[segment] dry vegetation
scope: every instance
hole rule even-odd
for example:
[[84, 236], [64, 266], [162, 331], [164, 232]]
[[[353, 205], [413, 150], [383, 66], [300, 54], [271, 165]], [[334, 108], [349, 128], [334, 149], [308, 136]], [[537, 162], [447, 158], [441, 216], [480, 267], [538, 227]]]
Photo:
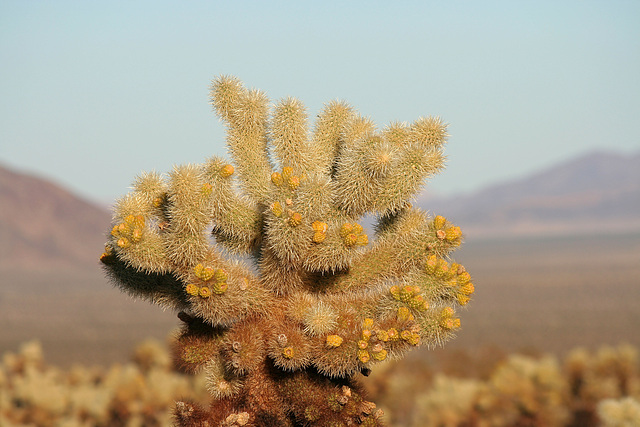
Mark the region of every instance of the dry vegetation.
[[[464, 365], [473, 360], [474, 376], [462, 375], [447, 369], [436, 371], [414, 358], [412, 363], [386, 363], [366, 381], [369, 394], [385, 408], [386, 418], [390, 425], [411, 427], [450, 426], [488, 427], [501, 426], [637, 426], [640, 421], [640, 370], [637, 347], [622, 345], [617, 347], [603, 347], [594, 352], [579, 348], [571, 351], [562, 361], [550, 355], [537, 357], [518, 354], [478, 358], [462, 353], [453, 361]], [[188, 377], [173, 370], [167, 348], [152, 339], [140, 344], [134, 351], [131, 362], [102, 368], [75, 365], [65, 370], [45, 364], [39, 343], [34, 341], [23, 344], [17, 353], [6, 352], [0, 364], [0, 426], [152, 426], [169, 425], [175, 400], [189, 400], [204, 403], [208, 397], [204, 376]]]

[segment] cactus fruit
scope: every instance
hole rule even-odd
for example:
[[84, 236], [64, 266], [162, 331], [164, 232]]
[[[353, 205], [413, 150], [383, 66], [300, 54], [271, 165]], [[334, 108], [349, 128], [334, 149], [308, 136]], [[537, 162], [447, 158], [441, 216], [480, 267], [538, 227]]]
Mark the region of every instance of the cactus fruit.
[[[175, 348], [176, 363], [188, 372], [205, 371], [213, 400], [209, 410], [185, 401], [175, 407], [177, 425], [309, 426], [314, 425], [382, 425], [381, 411], [365, 399], [355, 377], [386, 358], [398, 358], [414, 346], [442, 344], [461, 326], [455, 310], [468, 302], [474, 288], [464, 267], [446, 260], [461, 241], [461, 231], [440, 215], [432, 217], [409, 203], [428, 177], [443, 169], [446, 126], [439, 118], [420, 118], [412, 124], [393, 123], [381, 131], [345, 103], [331, 101], [320, 113], [312, 131], [308, 127], [306, 110], [300, 101], [287, 97], [270, 109], [267, 97], [261, 91], [245, 89], [238, 79], [222, 75], [211, 83], [211, 104], [228, 129], [228, 150], [235, 164], [214, 156], [203, 164], [178, 166], [165, 177], [151, 172], [138, 177], [131, 193], [117, 201], [110, 234], [101, 260], [109, 276], [126, 292], [178, 311], [184, 326]], [[377, 216], [374, 235], [359, 222], [365, 213]], [[252, 266], [238, 261], [238, 255], [256, 261]]]

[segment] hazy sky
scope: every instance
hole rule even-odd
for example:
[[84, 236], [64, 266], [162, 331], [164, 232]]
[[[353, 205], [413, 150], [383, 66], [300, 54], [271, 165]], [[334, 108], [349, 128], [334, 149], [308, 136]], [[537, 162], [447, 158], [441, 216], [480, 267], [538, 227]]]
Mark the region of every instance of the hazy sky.
[[71, 1], [1, 0], [0, 9], [0, 163], [50, 177], [82, 195], [104, 203], [125, 192], [140, 170], [168, 171], [174, 163], [200, 162], [212, 154], [225, 154], [223, 127], [208, 106], [208, 84], [218, 74], [234, 74], [249, 86], [264, 89], [273, 101], [290, 94], [302, 100], [312, 116], [328, 101], [340, 97], [382, 126], [392, 121], [414, 121], [418, 116], [439, 115], [449, 123], [448, 167], [428, 188], [437, 193], [468, 191], [502, 180], [519, 177], [592, 149], [611, 149], [628, 152], [640, 149], [640, 1], [633, 1], [372, 1], [187, 1]]

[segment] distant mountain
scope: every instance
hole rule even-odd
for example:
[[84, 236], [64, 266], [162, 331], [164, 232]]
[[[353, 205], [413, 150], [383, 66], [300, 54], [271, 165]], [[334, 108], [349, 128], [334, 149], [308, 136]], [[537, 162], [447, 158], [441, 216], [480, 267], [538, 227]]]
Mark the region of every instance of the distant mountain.
[[628, 155], [609, 152], [592, 152], [516, 181], [495, 185], [471, 194], [444, 198], [432, 198], [424, 197], [418, 200], [418, 205], [432, 212], [444, 215], [463, 228], [468, 235], [485, 236], [568, 233], [596, 233], [620, 231], [627, 229], [640, 230], [640, 152]]
[[110, 215], [107, 210], [96, 206], [72, 194], [63, 188], [44, 179], [11, 170], [0, 165], [0, 268], [50, 268], [54, 266], [62, 268], [74, 267], [87, 268], [95, 267], [105, 240], [104, 233], [110, 221]]

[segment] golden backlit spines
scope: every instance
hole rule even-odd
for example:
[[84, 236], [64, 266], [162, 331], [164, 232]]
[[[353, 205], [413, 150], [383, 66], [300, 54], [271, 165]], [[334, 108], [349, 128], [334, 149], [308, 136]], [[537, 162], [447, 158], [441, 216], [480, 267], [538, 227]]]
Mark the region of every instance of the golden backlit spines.
[[355, 114], [352, 108], [344, 102], [336, 101], [332, 101], [326, 104], [316, 120], [311, 144], [314, 162], [312, 163], [310, 172], [315, 172], [328, 175], [330, 173], [337, 155], [344, 141], [347, 127], [353, 118]]
[[[271, 140], [274, 151], [282, 166], [292, 168], [299, 172], [307, 171], [312, 160], [308, 140], [308, 133], [307, 116], [304, 105], [298, 100], [289, 96], [275, 104], [270, 129]], [[297, 176], [295, 180], [300, 180]]]
[[441, 118], [429, 116], [430, 117], [422, 117], [416, 120], [411, 126], [407, 135], [410, 142], [427, 148], [438, 149], [445, 143], [448, 136], [447, 129], [447, 124], [443, 122]]
[[237, 78], [232, 76], [222, 75], [212, 81], [210, 88], [211, 97], [210, 101], [216, 113], [224, 120], [229, 120], [232, 111], [240, 98], [246, 91], [242, 82]]

